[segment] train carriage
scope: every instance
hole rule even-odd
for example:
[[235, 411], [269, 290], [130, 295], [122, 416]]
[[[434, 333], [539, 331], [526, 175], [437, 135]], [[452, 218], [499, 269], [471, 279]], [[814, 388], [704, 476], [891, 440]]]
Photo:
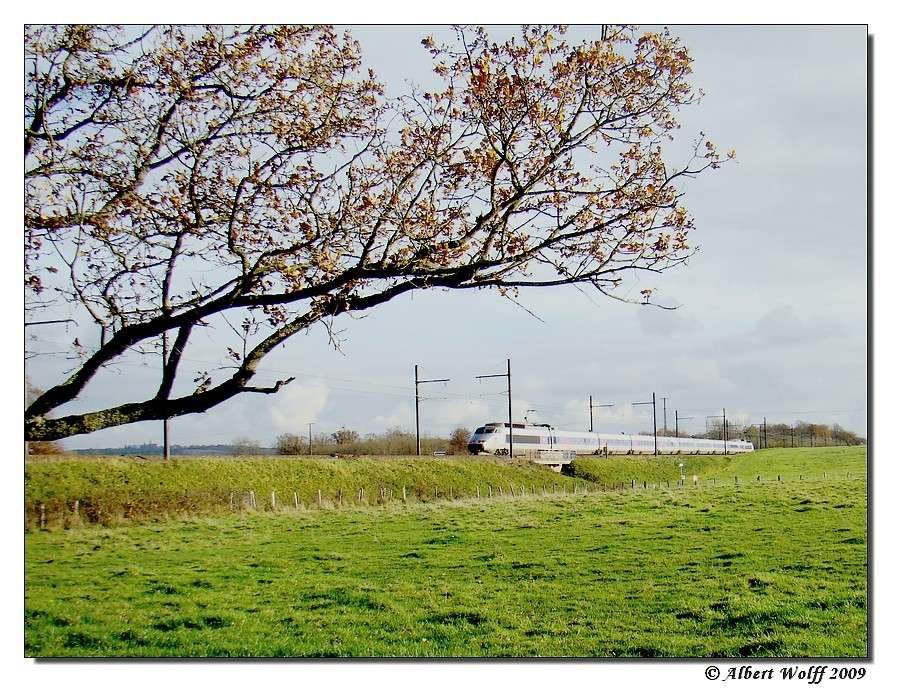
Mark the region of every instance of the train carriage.
[[[512, 424], [513, 455], [524, 455], [528, 452], [546, 450], [571, 451], [578, 455], [603, 454], [654, 454], [654, 437], [650, 435], [629, 434], [617, 434], [563, 430], [544, 424], [533, 425]], [[659, 454], [725, 454], [750, 452], [755, 450], [751, 442], [737, 440], [701, 439], [658, 436], [656, 446]], [[468, 449], [471, 454], [484, 454], [509, 455], [510, 429], [508, 423], [492, 422], [477, 428], [469, 440]]]

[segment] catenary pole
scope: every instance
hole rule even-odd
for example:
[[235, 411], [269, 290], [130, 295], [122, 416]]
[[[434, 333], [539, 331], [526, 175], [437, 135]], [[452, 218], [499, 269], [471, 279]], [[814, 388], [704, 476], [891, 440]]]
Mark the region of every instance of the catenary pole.
[[507, 362], [507, 372], [503, 374], [480, 375], [475, 377], [476, 380], [491, 378], [507, 378], [508, 410], [509, 446], [508, 450], [510, 459], [513, 457], [513, 432], [512, 409], [511, 382], [511, 361], [508, 357]]
[[592, 395], [589, 395], [590, 426], [590, 432], [594, 432], [593, 425], [593, 408], [603, 408], [614, 407], [614, 404], [600, 404], [594, 405], [592, 401]]
[[675, 412], [675, 433], [677, 438], [679, 435], [679, 420], [686, 420], [693, 419], [693, 417], [687, 416], [689, 417], [679, 416], [677, 409]]
[[[169, 417], [165, 417], [163, 420], [163, 458], [167, 463], [170, 459]], [[165, 376], [165, 369], [168, 357], [168, 344], [167, 333], [165, 330], [162, 334], [162, 356], [163, 376]]]
[[508, 414], [510, 429], [510, 433], [509, 456], [511, 460], [513, 457], [513, 438], [512, 413], [511, 390], [511, 362], [509, 357], [507, 360], [508, 405]]
[[416, 430], [416, 455], [420, 456], [420, 419], [419, 406], [420, 400], [419, 389], [419, 385], [424, 383], [447, 382], [451, 380], [449, 378], [425, 380], [420, 380], [418, 374], [418, 363], [414, 367], [415, 395], [415, 408]]
[[723, 442], [724, 454], [727, 455], [727, 420], [726, 415], [725, 408], [723, 408], [723, 416], [722, 414], [723, 422]]
[[654, 455], [658, 455], [657, 432], [656, 399], [655, 391], [651, 396], [651, 400], [649, 401], [638, 402], [632, 403], [633, 406], [642, 405], [653, 405], [653, 426], [654, 448]]

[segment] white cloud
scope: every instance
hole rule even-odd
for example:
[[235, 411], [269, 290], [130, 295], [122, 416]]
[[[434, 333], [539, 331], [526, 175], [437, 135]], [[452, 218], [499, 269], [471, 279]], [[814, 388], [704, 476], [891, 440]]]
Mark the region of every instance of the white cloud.
[[329, 398], [329, 390], [326, 384], [319, 382], [310, 382], [302, 384], [293, 383], [287, 386], [269, 399], [269, 415], [276, 430], [280, 432], [296, 432], [304, 430], [307, 423], [312, 422], [319, 418], [326, 405]]
[[415, 419], [414, 412], [410, 410], [410, 405], [398, 405], [390, 412], [383, 414], [377, 415], [372, 418], [371, 427], [380, 431], [398, 427], [405, 430], [414, 430]]

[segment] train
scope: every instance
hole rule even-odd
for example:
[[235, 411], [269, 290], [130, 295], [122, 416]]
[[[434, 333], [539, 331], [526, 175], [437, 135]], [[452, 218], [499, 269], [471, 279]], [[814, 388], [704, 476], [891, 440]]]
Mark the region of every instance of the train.
[[[595, 455], [654, 454], [654, 439], [653, 435], [617, 434], [563, 430], [547, 424], [514, 424], [512, 438], [514, 455], [523, 455], [538, 451], [568, 451], [580, 455]], [[751, 452], [755, 449], [752, 443], [741, 440], [704, 439], [657, 436], [656, 445], [659, 454], [726, 454]], [[508, 455], [510, 442], [509, 424], [504, 422], [489, 422], [477, 428], [469, 439], [468, 450], [470, 454], [485, 454]]]

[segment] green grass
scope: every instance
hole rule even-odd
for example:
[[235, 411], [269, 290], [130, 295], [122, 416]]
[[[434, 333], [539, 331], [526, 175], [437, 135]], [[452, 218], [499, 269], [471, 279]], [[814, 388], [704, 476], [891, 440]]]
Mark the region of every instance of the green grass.
[[[254, 491], [258, 510], [271, 510], [271, 492], [276, 492], [276, 508], [294, 507], [294, 492], [302, 505], [318, 507], [321, 490], [323, 507], [367, 505], [401, 500], [404, 486], [409, 501], [429, 501], [470, 497], [481, 493], [521, 492], [522, 485], [539, 493], [542, 485], [571, 491], [574, 485], [585, 481], [559, 475], [548, 469], [523, 461], [512, 462], [487, 458], [453, 458], [409, 457], [336, 459], [277, 457], [232, 458], [228, 457], [178, 459], [170, 463], [130, 458], [76, 459], [30, 462], [26, 467], [26, 527], [39, 527], [40, 505], [44, 505], [46, 527], [66, 527], [84, 523], [111, 524], [176, 515], [211, 515], [228, 513], [248, 507], [249, 491]], [[79, 503], [77, 515], [74, 510], [76, 499]]]
[[700, 480], [708, 481], [714, 478], [718, 481], [731, 480], [737, 475], [740, 481], [755, 481], [757, 476], [762, 480], [777, 480], [779, 475], [785, 478], [827, 478], [828, 472], [833, 477], [864, 477], [866, 473], [867, 448], [863, 446], [856, 447], [782, 448], [768, 449], [726, 457], [719, 455], [663, 455], [656, 458], [649, 456], [611, 456], [607, 458], [584, 456], [577, 458], [572, 465], [575, 475], [593, 483], [612, 485], [630, 483], [631, 479], [642, 482], [674, 482], [680, 478], [679, 464], [683, 463], [687, 482], [691, 483], [694, 475]]
[[702, 456], [662, 455], [657, 457], [649, 456], [611, 456], [607, 458], [588, 456], [576, 458], [572, 466], [575, 475], [588, 481], [608, 486], [624, 483], [631, 485], [629, 481], [658, 483], [669, 481], [671, 485], [681, 478], [679, 464], [683, 462], [685, 475], [689, 482], [693, 475], [700, 477], [710, 476], [729, 465], [732, 459], [721, 456]]
[[[866, 481], [859, 473], [849, 479], [836, 472], [851, 463], [864, 470], [864, 458], [829, 450], [826, 455], [794, 451], [804, 468], [823, 468], [830, 476], [800, 479], [789, 456], [769, 452], [768, 466], [795, 470], [781, 482], [769, 481], [606, 492], [560, 497], [401, 504], [343, 510], [253, 513], [121, 526], [32, 532], [26, 535], [26, 654], [37, 656], [626, 656], [863, 656], [867, 655]], [[755, 472], [749, 457], [729, 461]]]
[[823, 478], [827, 477], [867, 476], [867, 446], [854, 446], [848, 447], [788, 448], [773, 448], [735, 456], [725, 465], [712, 472], [708, 472], [703, 476], [734, 480], [733, 476], [737, 475], [741, 478], [753, 478], [759, 476], [763, 479], [772, 479], [780, 475], [784, 478]]

